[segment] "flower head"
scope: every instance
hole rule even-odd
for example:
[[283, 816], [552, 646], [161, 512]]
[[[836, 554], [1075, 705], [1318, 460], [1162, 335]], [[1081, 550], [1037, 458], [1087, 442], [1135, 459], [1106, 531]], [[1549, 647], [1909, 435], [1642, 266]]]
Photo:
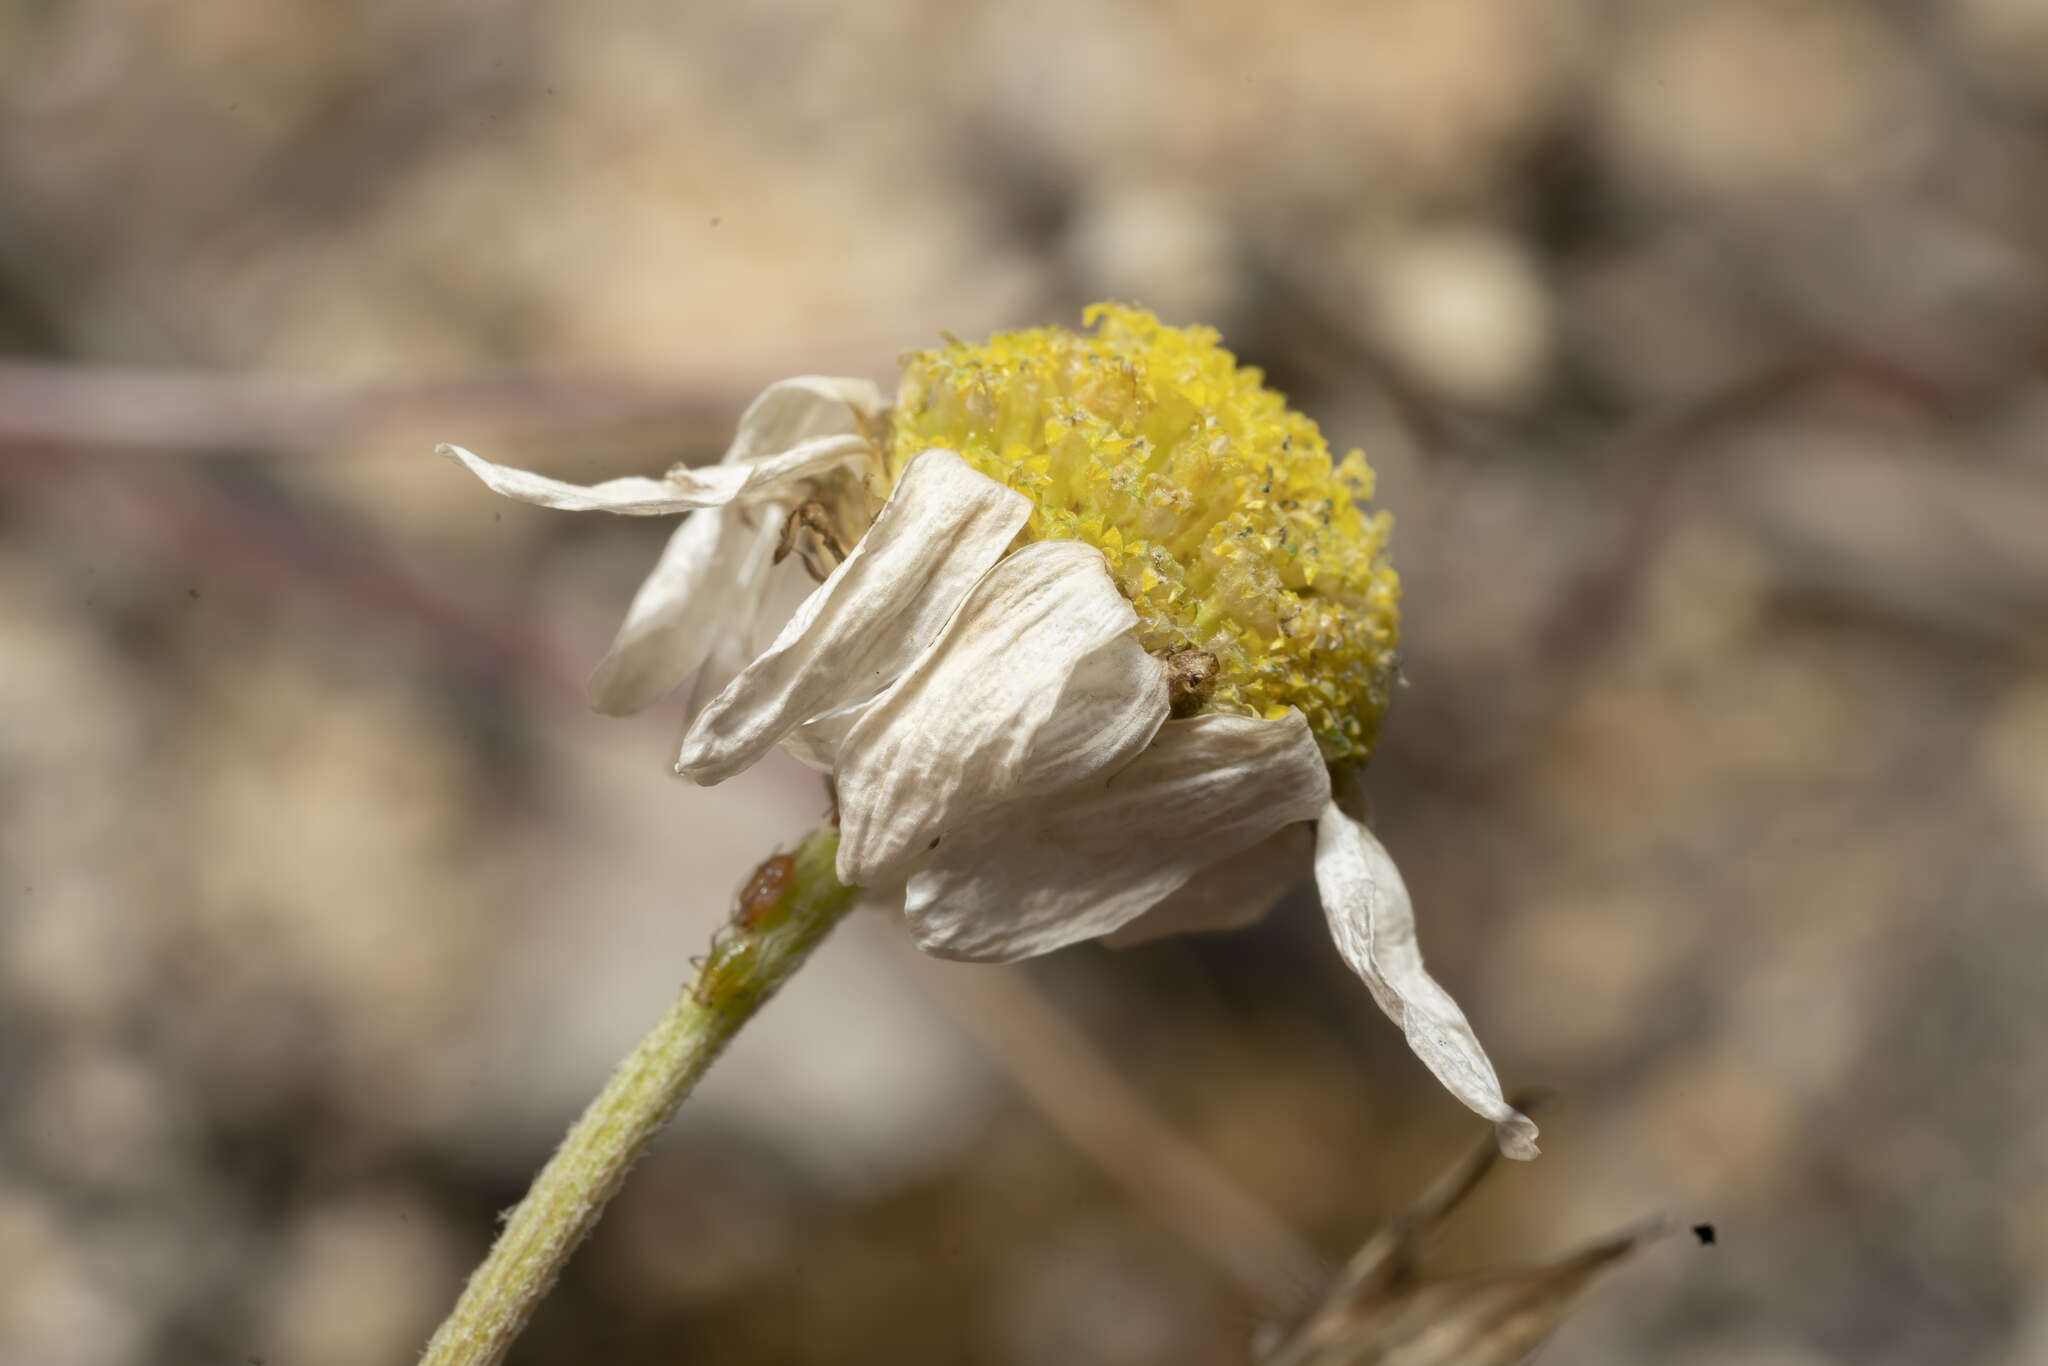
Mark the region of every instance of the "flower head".
[[1334, 467], [1319, 428], [1222, 347], [1212, 328], [1170, 328], [1140, 309], [1103, 303], [1087, 311], [1094, 336], [1046, 326], [907, 357], [892, 417], [888, 461], [892, 473], [933, 446], [955, 451], [975, 469], [1032, 500], [1025, 539], [1078, 539], [1100, 550], [1117, 587], [1137, 612], [1140, 642], [1155, 655], [1194, 650], [1214, 658], [1206, 709], [1271, 718], [1299, 709], [1332, 765], [1365, 759], [1396, 670], [1399, 584], [1385, 554], [1390, 521], [1360, 507], [1373, 493], [1373, 473], [1356, 450]]
[[[1386, 519], [1360, 509], [1371, 478], [1357, 452], [1334, 467], [1316, 427], [1219, 347], [1211, 330], [1169, 328], [1137, 309], [1101, 307], [1092, 337], [1045, 327], [909, 357], [894, 407], [861, 381], [787, 380], [755, 401], [721, 465], [577, 488], [448, 451], [500, 492], [551, 506], [633, 513], [691, 512], [636, 598], [591, 691], [601, 710], [636, 710], [697, 672], [701, 697], [675, 767], [698, 783], [720, 783], [779, 745], [835, 779], [841, 825], [836, 872], [847, 885], [897, 888], [914, 937], [930, 953], [976, 960], [1018, 959], [1098, 936], [1115, 943], [1249, 923], [1312, 869], [1340, 952], [1448, 1089], [1494, 1122], [1506, 1152], [1533, 1156], [1535, 1127], [1509, 1105], [1465, 1016], [1421, 964], [1408, 895], [1385, 849], [1332, 801], [1330, 768], [1366, 757], [1394, 668], [1398, 584], [1385, 559]], [[767, 643], [756, 646], [772, 566], [806, 536], [821, 582]]]

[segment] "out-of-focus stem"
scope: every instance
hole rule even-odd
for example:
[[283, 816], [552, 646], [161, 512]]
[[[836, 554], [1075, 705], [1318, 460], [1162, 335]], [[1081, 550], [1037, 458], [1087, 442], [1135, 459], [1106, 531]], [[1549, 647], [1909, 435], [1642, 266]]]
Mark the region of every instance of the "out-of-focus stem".
[[1329, 1277], [1325, 1266], [1299, 1234], [1178, 1133], [1130, 1088], [1074, 1023], [1054, 1007], [1015, 969], [979, 968], [971, 978], [948, 965], [916, 964], [952, 1016], [981, 1044], [1054, 1127], [1100, 1169], [1264, 1307], [1275, 1313], [1293, 1313]]
[[838, 832], [823, 828], [806, 837], [793, 854], [777, 855], [757, 868], [730, 923], [717, 937], [698, 977], [627, 1057], [542, 1170], [425, 1351], [423, 1366], [494, 1366], [503, 1358], [631, 1168], [731, 1038], [775, 992], [852, 905], [856, 894], [833, 875]]

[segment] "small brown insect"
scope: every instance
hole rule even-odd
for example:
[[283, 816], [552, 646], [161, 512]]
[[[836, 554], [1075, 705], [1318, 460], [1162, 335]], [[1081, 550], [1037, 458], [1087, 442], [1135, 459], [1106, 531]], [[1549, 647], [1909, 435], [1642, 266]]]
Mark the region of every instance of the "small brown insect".
[[[819, 548], [830, 553], [834, 565], [844, 560], [848, 553], [824, 505], [816, 500], [807, 500], [793, 509], [785, 522], [772, 562], [779, 564], [793, 552], [797, 553], [814, 580], [821, 582], [829, 575], [830, 567], [820, 563]], [[816, 547], [801, 538], [804, 531], [809, 531], [816, 540]]]
[[740, 893], [738, 905], [733, 917], [733, 923], [742, 930], [754, 930], [765, 917], [773, 911], [794, 876], [795, 862], [793, 855], [779, 853], [760, 864]]
[[1177, 718], [1194, 715], [1203, 705], [1220, 667], [1217, 657], [1206, 650], [1183, 649], [1168, 656], [1165, 661], [1169, 691], [1170, 714]]

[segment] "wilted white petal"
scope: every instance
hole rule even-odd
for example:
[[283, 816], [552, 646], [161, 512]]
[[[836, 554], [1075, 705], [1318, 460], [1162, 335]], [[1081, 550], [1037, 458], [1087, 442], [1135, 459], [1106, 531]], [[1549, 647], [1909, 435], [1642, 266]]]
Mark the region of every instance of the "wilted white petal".
[[745, 463], [792, 447], [823, 420], [852, 416], [871, 421], [884, 407], [880, 390], [871, 380], [814, 376], [798, 376], [770, 385], [750, 403], [737, 424], [735, 436], [721, 463]]
[[[766, 651], [820, 585], [810, 571], [810, 563], [800, 557], [763, 573], [745, 619], [737, 619], [733, 633], [735, 656], [720, 685], [702, 694], [705, 702], [716, 696], [745, 666]], [[778, 527], [786, 524], [787, 510], [781, 502], [760, 505], [771, 510]], [[834, 526], [865, 527], [873, 521], [872, 513], [859, 520], [835, 520]], [[781, 544], [781, 530], [776, 530], [776, 548]]]
[[[703, 468], [707, 475], [718, 469], [733, 468], [744, 470], [747, 479], [735, 496], [755, 497], [788, 496], [788, 486], [847, 466], [873, 462], [874, 452], [867, 439], [856, 434], [837, 434], [806, 439], [782, 450], [745, 463]], [[686, 480], [700, 472], [697, 467], [678, 466], [664, 477], [671, 481]]]
[[946, 831], [1005, 801], [1074, 784], [1119, 767], [1146, 745], [1168, 714], [1165, 669], [1136, 642], [1136, 612], [1114, 585], [1100, 551], [1079, 541], [1057, 540], [1029, 543], [987, 571], [927, 652], [863, 713], [841, 747], [837, 767], [841, 828], [836, 867], [842, 881], [859, 886], [879, 877]]
[[773, 565], [773, 551], [779, 543], [786, 509], [781, 503], [765, 502], [747, 509], [757, 518], [752, 546], [742, 577], [723, 593], [724, 603], [717, 625], [708, 633], [711, 645], [689, 688], [683, 729], [685, 734], [696, 715], [758, 655], [807, 594], [802, 591], [804, 576]]
[[[1021, 762], [992, 800], [1003, 801], [1040, 792], [1056, 791], [1116, 770], [1143, 749], [1169, 715], [1170, 697], [1164, 664], [1147, 653], [1130, 630], [1114, 635], [1075, 662], [1061, 687], [1057, 681], [1058, 667], [1045, 649], [1034, 649], [1020, 636], [1006, 639], [1007, 631], [1001, 622], [990, 622], [973, 648], [984, 656], [987, 669], [1028, 673], [1035, 669], [1052, 678], [1058, 697]], [[988, 699], [985, 676], [971, 658], [950, 660], [958, 685], [949, 699], [933, 671], [933, 685], [919, 706], [942, 709], [959, 718]], [[1078, 637], [1083, 623], [1078, 613], [1055, 625], [1065, 641]], [[1110, 584], [1105, 566], [1097, 556], [1092, 567]], [[1104, 598], [1105, 615], [1115, 614], [1115, 606]], [[991, 803], [954, 809], [977, 810]]]
[[871, 452], [867, 441], [858, 435], [846, 434], [811, 439], [757, 461], [696, 467], [679, 466], [658, 480], [632, 475], [584, 487], [486, 461], [461, 447], [443, 444], [436, 450], [460, 462], [495, 492], [525, 502], [569, 511], [605, 511], [626, 515], [661, 515], [726, 504], [747, 493], [765, 491], [863, 459]]
[[1504, 1155], [1525, 1160], [1537, 1155], [1535, 1124], [1506, 1103], [1493, 1067], [1458, 1005], [1426, 971], [1416, 939], [1412, 900], [1392, 859], [1371, 833], [1330, 803], [1318, 819], [1315, 873], [1330, 928], [1340, 953], [1365, 982], [1377, 1003], [1402, 1029], [1412, 1050], [1454, 1095], [1474, 1111], [1495, 1122], [1497, 1139]]
[[1312, 820], [1329, 799], [1328, 774], [1305, 719], [1294, 712], [1275, 720], [1216, 714], [1166, 722], [1138, 758], [1105, 780], [997, 809], [971, 826], [947, 836], [908, 881], [905, 909], [918, 944], [941, 957], [1002, 961], [1031, 956], [1116, 930], [1133, 921], [1216, 862], [1259, 844], [1287, 825]]
[[781, 741], [782, 747], [794, 757], [816, 772], [830, 774], [835, 770], [839, 753], [847, 735], [873, 700], [862, 698], [807, 720], [787, 733]]
[[723, 691], [756, 654], [743, 623], [748, 615], [760, 611], [767, 585], [762, 584], [751, 590], [742, 590], [743, 604], [734, 606], [734, 626], [714, 633], [713, 645], [690, 688], [684, 733], [708, 704]]
[[703, 666], [720, 634], [744, 625], [749, 596], [744, 590], [763, 574], [779, 535], [778, 517], [764, 516], [751, 526], [744, 516], [732, 510], [708, 509], [687, 516], [667, 544], [658, 563], [636, 593], [621, 628], [586, 686], [591, 707], [608, 715], [626, 715], [653, 705]]
[[1128, 948], [1173, 935], [1241, 929], [1263, 919], [1289, 890], [1307, 880], [1312, 871], [1314, 839], [1312, 826], [1300, 821], [1281, 830], [1260, 843], [1206, 867], [1160, 903], [1102, 940], [1110, 948]]
[[888, 685], [930, 643], [977, 579], [1001, 556], [1030, 513], [1027, 498], [978, 473], [952, 452], [934, 449], [913, 458], [867, 534], [789, 621], [777, 639], [706, 706], [685, 738], [677, 770], [703, 785], [719, 782], [748, 767], [797, 724], [847, 701], [872, 695]]

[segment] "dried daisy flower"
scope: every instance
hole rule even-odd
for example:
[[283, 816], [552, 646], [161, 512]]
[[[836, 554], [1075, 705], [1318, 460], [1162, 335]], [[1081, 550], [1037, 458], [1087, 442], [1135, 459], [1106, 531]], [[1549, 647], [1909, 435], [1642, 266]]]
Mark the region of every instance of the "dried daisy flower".
[[1007, 962], [1100, 936], [1114, 943], [1250, 923], [1312, 870], [1338, 950], [1448, 1090], [1492, 1122], [1507, 1155], [1534, 1157], [1536, 1126], [1509, 1104], [1463, 1012], [1423, 967], [1409, 894], [1385, 848], [1332, 800], [1332, 775], [1366, 759], [1396, 670], [1399, 582], [1387, 559], [1388, 518], [1365, 511], [1373, 476], [1357, 451], [1334, 463], [1318, 429], [1201, 328], [1173, 328], [1140, 309], [1100, 304], [1087, 312], [1092, 334], [1045, 326], [907, 356], [893, 405], [861, 380], [797, 379], [772, 387], [750, 407], [722, 464], [580, 487], [509, 469], [445, 447], [499, 493], [552, 507], [649, 515], [691, 511], [639, 593], [590, 690], [601, 711], [648, 706], [755, 631], [773, 562], [798, 549], [822, 581], [768, 644], [695, 711], [676, 771], [706, 785], [740, 773], [778, 744], [833, 779], [839, 809], [838, 878], [845, 885], [902, 891], [903, 912], [920, 947], [946, 958]]
[[870, 380], [800, 376], [771, 385], [749, 405], [720, 464], [706, 467], [675, 466], [662, 478], [626, 477], [584, 487], [489, 463], [456, 445], [438, 448], [467, 467], [495, 491], [520, 501], [565, 510], [655, 516], [702, 511], [682, 521], [628, 609], [626, 618], [587, 687], [592, 708], [609, 715], [628, 715], [659, 702], [687, 678], [728, 679], [746, 661], [737, 657], [754, 637], [768, 595], [771, 568], [788, 552], [781, 539], [790, 509], [801, 502], [815, 525], [829, 505], [842, 526], [865, 526], [873, 512], [866, 492], [875, 475], [874, 439], [852, 427], [875, 428], [886, 408], [881, 394]]

